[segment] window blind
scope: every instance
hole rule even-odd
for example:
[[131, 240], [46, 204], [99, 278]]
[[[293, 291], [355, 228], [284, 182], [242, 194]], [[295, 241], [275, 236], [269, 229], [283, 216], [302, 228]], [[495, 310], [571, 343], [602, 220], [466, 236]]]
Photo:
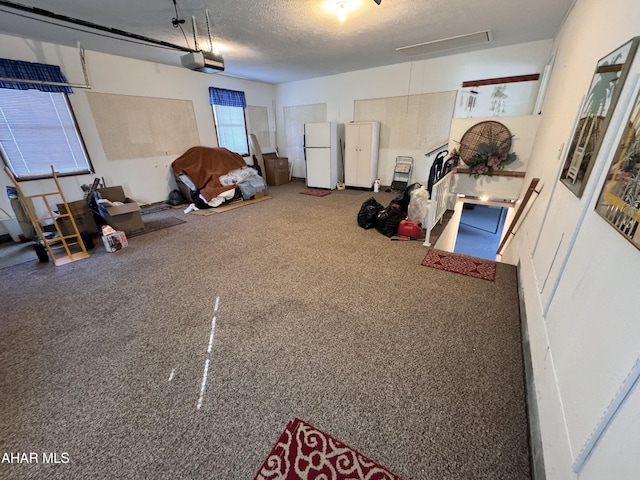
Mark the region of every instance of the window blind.
[[17, 178], [26, 179], [30, 177], [51, 176], [50, 166], [53, 165], [56, 171], [62, 174], [77, 173], [91, 173], [91, 167], [81, 138], [79, 134], [65, 93], [47, 92], [36, 90], [17, 90], [0, 88], [0, 143], [5, 161]]

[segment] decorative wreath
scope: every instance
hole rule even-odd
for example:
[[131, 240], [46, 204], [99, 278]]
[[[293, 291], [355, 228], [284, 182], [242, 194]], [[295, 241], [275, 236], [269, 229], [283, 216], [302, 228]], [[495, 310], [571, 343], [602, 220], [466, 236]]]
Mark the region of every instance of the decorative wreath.
[[495, 170], [502, 170], [506, 164], [510, 163], [516, 159], [516, 153], [510, 152], [512, 144], [512, 135], [506, 126], [496, 121], [484, 121], [473, 126], [466, 131], [460, 142], [459, 155], [461, 160], [470, 167], [470, 174], [476, 177], [480, 175], [492, 175]]

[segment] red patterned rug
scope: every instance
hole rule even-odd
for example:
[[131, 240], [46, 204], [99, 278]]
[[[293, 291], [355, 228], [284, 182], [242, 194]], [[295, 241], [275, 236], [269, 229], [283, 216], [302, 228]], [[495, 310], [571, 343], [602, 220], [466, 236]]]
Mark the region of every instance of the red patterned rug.
[[319, 197], [323, 197], [328, 195], [331, 194], [331, 191], [323, 190], [307, 189], [307, 190], [299, 192], [301, 194]]
[[273, 449], [260, 468], [253, 480], [399, 480], [399, 477], [327, 434], [297, 418], [288, 424]]
[[474, 257], [429, 248], [425, 257], [422, 261], [421, 265], [437, 269], [461, 274], [494, 282], [496, 273], [496, 263], [494, 262]]

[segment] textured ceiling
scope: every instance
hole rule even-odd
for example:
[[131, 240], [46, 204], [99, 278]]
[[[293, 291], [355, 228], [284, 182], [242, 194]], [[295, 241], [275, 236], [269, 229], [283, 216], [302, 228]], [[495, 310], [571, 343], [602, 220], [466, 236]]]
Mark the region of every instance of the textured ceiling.
[[[325, 0], [273, 0], [260, 2], [245, 0], [177, 0], [178, 18], [186, 19], [182, 30], [173, 27], [171, 21], [176, 15], [173, 0], [28, 0], [23, 6], [36, 7], [58, 14], [156, 39], [186, 48], [194, 48], [192, 16], [196, 18], [200, 49], [209, 49], [205, 12], [208, 8], [213, 41], [220, 44], [226, 67], [224, 74], [271, 83], [279, 83], [404, 62], [429, 56], [409, 57], [397, 48], [491, 29], [492, 41], [484, 46], [448, 51], [447, 54], [553, 38], [561, 25], [574, 0], [383, 0], [379, 6], [372, 0], [346, 0], [353, 9], [342, 24], [335, 14], [327, 11]], [[95, 30], [45, 18], [12, 8], [0, 0], [0, 32], [76, 47], [79, 42], [86, 49], [179, 66], [182, 51], [137, 43], [105, 33], [95, 35]]]

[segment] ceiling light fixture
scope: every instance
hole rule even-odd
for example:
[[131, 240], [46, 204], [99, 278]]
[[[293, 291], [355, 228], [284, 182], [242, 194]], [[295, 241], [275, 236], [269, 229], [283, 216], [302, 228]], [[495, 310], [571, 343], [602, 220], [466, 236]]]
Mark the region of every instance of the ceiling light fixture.
[[347, 3], [345, 0], [341, 0], [337, 2], [336, 3], [338, 20], [341, 22], [345, 21], [347, 17]]
[[339, 22], [344, 22], [351, 13], [357, 11], [363, 4], [364, 0], [323, 0], [322, 5], [325, 12], [331, 16], [336, 15], [338, 18]]

